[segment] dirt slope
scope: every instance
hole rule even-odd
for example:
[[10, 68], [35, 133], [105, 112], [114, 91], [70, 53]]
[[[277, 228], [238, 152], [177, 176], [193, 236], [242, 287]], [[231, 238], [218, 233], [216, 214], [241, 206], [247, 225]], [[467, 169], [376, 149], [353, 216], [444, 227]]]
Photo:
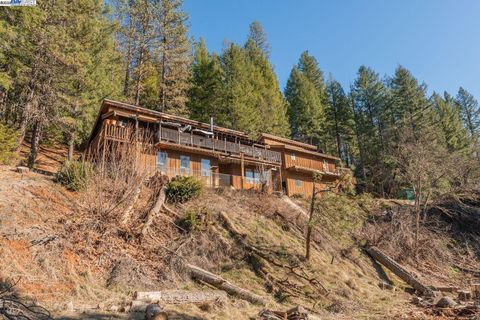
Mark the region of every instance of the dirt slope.
[[[280, 198], [272, 195], [226, 191], [218, 193], [208, 192], [198, 199], [173, 209], [180, 215], [193, 212], [201, 219], [191, 231], [180, 230], [177, 217], [164, 213], [156, 221], [149, 238], [140, 237], [135, 224], [125, 228], [118, 226], [118, 218], [94, 216], [85, 206], [85, 194], [70, 193], [46, 176], [34, 173], [20, 175], [10, 167], [0, 166], [0, 280], [4, 282], [19, 279], [16, 289], [21, 295], [35, 299], [59, 315], [71, 318], [127, 318], [136, 316], [122, 313], [106, 314], [96, 308], [99, 303], [106, 305], [128, 301], [135, 290], [186, 289], [209, 289], [189, 280], [181, 266], [184, 262], [192, 263], [217, 274], [232, 282], [267, 298], [269, 308], [282, 310], [298, 304], [313, 310], [325, 319], [426, 319], [423, 313], [410, 303], [411, 296], [401, 290], [402, 285], [397, 278], [398, 290], [384, 290], [378, 286], [381, 274], [351, 240], [328, 232], [316, 233], [312, 260], [306, 264], [303, 260], [303, 234], [305, 218]], [[257, 314], [261, 307], [231, 298], [225, 304], [204, 306], [166, 306], [173, 319], [249, 319]], [[264, 258], [260, 258], [238, 243], [220, 219], [219, 212], [224, 213], [245, 237], [245, 243], [259, 250]], [[138, 225], [141, 225], [142, 209], [138, 206]], [[143, 204], [148, 207], [148, 196]]]

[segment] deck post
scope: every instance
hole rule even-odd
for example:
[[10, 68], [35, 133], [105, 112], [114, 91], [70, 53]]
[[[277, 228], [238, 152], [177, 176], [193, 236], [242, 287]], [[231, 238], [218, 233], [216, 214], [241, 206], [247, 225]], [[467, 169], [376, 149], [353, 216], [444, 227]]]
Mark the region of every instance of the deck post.
[[241, 163], [241, 189], [244, 190], [244, 178], [245, 174], [244, 161], [244, 156], [243, 152], [240, 153]]

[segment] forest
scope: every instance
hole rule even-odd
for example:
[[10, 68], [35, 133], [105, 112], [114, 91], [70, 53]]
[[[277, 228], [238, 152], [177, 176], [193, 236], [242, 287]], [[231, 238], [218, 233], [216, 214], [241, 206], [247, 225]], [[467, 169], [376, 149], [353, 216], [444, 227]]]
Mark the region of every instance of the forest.
[[76, 0], [40, 1], [35, 7], [9, 8], [0, 11], [0, 161], [6, 161], [17, 153], [23, 144], [28, 143], [30, 149], [28, 167], [34, 167], [40, 144], [63, 143], [69, 146], [69, 158], [73, 157], [73, 150], [82, 150], [88, 138], [102, 99], [110, 98], [206, 122], [212, 115], [218, 125], [243, 131], [254, 137], [263, 132], [288, 137], [316, 145], [321, 151], [340, 157], [344, 166], [352, 169], [356, 178], [358, 191], [366, 191], [382, 197], [398, 197], [406, 189], [412, 189], [428, 199], [447, 190], [464, 188], [474, 179], [479, 157], [480, 109], [474, 96], [461, 87], [456, 93], [436, 92], [430, 95], [425, 83], [421, 82], [407, 69], [399, 64], [393, 75], [382, 76], [369, 66], [360, 66], [349, 88], [345, 88], [331, 75], [325, 76], [321, 69], [321, 63], [305, 49], [292, 69], [286, 87], [282, 90], [269, 57], [272, 50], [267, 35], [260, 22], [254, 20], [246, 32], [246, 43], [225, 42], [221, 52], [211, 52], [203, 39], [192, 39], [189, 35], [189, 18], [181, 0]]

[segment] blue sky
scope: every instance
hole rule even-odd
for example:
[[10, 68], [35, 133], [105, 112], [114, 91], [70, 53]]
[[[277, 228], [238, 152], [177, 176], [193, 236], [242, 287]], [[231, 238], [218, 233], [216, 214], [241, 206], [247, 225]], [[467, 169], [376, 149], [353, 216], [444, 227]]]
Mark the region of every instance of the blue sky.
[[297, 62], [299, 55], [305, 50], [316, 57], [326, 76], [330, 73], [346, 87], [354, 80], [359, 66], [363, 64], [373, 68], [382, 75], [391, 75], [399, 63], [408, 68], [416, 78], [427, 83], [430, 91], [456, 93], [460, 85], [480, 99], [480, 0], [290, 0], [185, 0], [184, 9], [190, 15], [191, 35], [197, 40], [201, 35], [206, 41], [209, 50], [220, 52], [225, 39], [242, 44], [246, 39], [250, 22], [256, 19], [264, 26], [272, 47], [271, 60], [283, 89], [293, 65]]

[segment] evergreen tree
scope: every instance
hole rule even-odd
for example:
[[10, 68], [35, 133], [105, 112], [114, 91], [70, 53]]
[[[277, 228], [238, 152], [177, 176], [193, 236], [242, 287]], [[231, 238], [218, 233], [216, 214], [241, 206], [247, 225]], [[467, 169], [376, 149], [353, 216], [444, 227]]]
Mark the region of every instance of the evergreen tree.
[[271, 50], [271, 46], [268, 41], [267, 36], [264, 30], [262, 25], [257, 21], [254, 21], [250, 24], [249, 29], [249, 33], [247, 42], [251, 41], [258, 48], [264, 53], [267, 58], [270, 54]]
[[394, 77], [390, 80], [390, 86], [392, 93], [392, 106], [389, 118], [394, 126], [399, 130], [404, 130], [413, 140], [417, 140], [419, 136], [426, 134], [430, 127], [429, 120], [431, 118], [429, 115], [430, 105], [426, 95], [426, 84], [420, 84], [406, 68], [400, 66], [396, 69]]
[[455, 102], [459, 109], [460, 114], [463, 124], [466, 129], [468, 133], [468, 138], [470, 143], [472, 147], [477, 148], [479, 140], [480, 126], [480, 109], [477, 100], [467, 91], [463, 88], [461, 86], [457, 94]]
[[289, 136], [290, 132], [287, 116], [287, 104], [280, 90], [278, 82], [272, 66], [264, 52], [250, 39], [246, 43], [246, 49], [248, 57], [254, 71], [251, 75], [252, 86], [257, 94], [258, 104], [257, 113], [261, 115], [262, 127], [258, 128], [258, 133], [263, 132], [269, 133], [281, 136]]
[[329, 146], [331, 145], [335, 147], [327, 149], [328, 152], [335, 154], [343, 160], [348, 165], [352, 164], [352, 160], [354, 151], [354, 126], [355, 126], [352, 108], [351, 109], [350, 101], [346, 95], [342, 87], [338, 81], [334, 80], [331, 74], [326, 84], [326, 89], [328, 100], [325, 110], [326, 121], [326, 128], [329, 138]]
[[192, 85], [189, 94], [188, 108], [193, 119], [204, 122], [209, 122], [210, 117], [214, 117], [214, 121], [219, 125], [225, 126], [229, 126], [228, 111], [224, 103], [224, 72], [221, 66], [219, 57], [215, 54], [209, 54], [206, 47], [205, 41], [202, 37], [199, 42], [195, 44], [195, 48], [192, 79]]
[[187, 111], [186, 106], [191, 74], [191, 67], [192, 57], [191, 46], [187, 36], [187, 21], [188, 17], [186, 13], [182, 11], [183, 0], [161, 0], [159, 9], [155, 18], [158, 26], [159, 42], [159, 46], [157, 54], [157, 68], [160, 76], [159, 83], [159, 104], [158, 109], [162, 111], [168, 111], [176, 114], [185, 115]]
[[388, 93], [387, 89], [377, 73], [373, 70], [362, 65], [359, 70], [358, 75], [351, 90], [353, 97], [357, 139], [361, 154], [359, 172], [363, 184], [368, 190], [382, 194], [387, 187], [384, 183], [389, 179], [389, 170], [384, 167], [383, 159], [386, 157], [387, 143], [385, 121], [386, 110], [388, 110]]
[[324, 118], [324, 114], [320, 100], [316, 88], [312, 82], [295, 66], [292, 70], [285, 89], [285, 95], [289, 104], [288, 113], [290, 123], [292, 132], [292, 138], [312, 143], [314, 139], [318, 139], [321, 128]]
[[318, 63], [315, 57], [309, 55], [308, 51], [304, 51], [301, 55], [298, 64], [298, 68], [302, 73], [315, 87], [321, 103], [324, 106], [327, 102], [327, 97], [326, 93], [323, 73], [320, 68]]
[[226, 77], [224, 82], [225, 88], [224, 102], [228, 113], [227, 115], [229, 126], [235, 129], [244, 131], [249, 134], [253, 135], [257, 134], [262, 125], [261, 116], [259, 112], [258, 96], [258, 92], [254, 90], [252, 78], [255, 74], [254, 66], [250, 61], [245, 49], [244, 49], [232, 43], [228, 48], [225, 49], [221, 57], [222, 68]]
[[445, 92], [443, 98], [435, 92], [432, 97], [435, 113], [435, 122], [436, 126], [440, 131], [440, 141], [450, 152], [459, 151], [468, 151], [469, 146], [467, 134], [467, 130], [463, 126], [461, 119], [459, 110], [455, 104], [452, 96]]

